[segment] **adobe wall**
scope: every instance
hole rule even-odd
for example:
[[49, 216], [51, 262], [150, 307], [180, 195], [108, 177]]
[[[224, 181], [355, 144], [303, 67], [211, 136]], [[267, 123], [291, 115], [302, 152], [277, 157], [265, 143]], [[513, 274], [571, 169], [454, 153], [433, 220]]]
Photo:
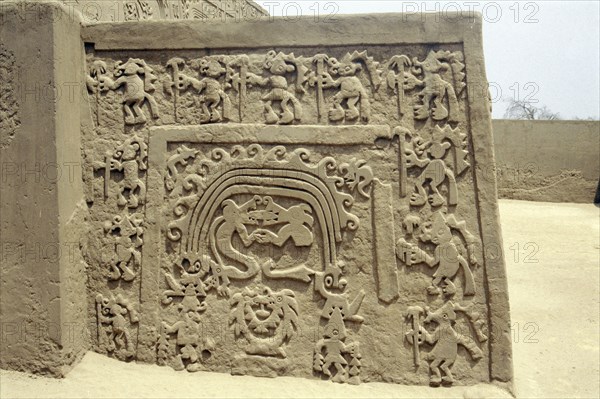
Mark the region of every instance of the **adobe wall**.
[[[69, 341], [64, 327], [57, 336], [26, 343], [3, 330], [2, 367], [59, 374], [86, 348], [126, 361], [150, 362], [187, 372], [210, 371], [263, 376], [291, 376], [345, 383], [378, 382], [440, 386], [494, 383], [510, 389], [513, 383], [509, 307], [494, 175], [486, 172], [495, 164], [488, 98], [480, 89], [487, 86], [481, 41], [481, 17], [456, 15], [433, 22], [402, 14], [343, 16], [328, 24], [307, 17], [292, 24], [280, 18], [229, 23], [190, 21], [146, 21], [82, 24], [75, 19], [17, 22], [14, 8], [3, 6], [3, 45], [7, 66], [4, 73], [16, 87], [34, 82], [49, 86], [49, 101], [28, 101], [27, 91], [15, 90], [2, 121], [2, 163], [42, 164], [76, 162], [80, 166], [73, 179], [30, 181], [11, 170], [2, 186], [2, 240], [14, 238], [21, 247], [48, 241], [60, 247], [75, 242], [74, 256], [30, 260], [3, 250], [1, 326], [36, 321], [47, 331], [52, 322], [87, 332]], [[80, 89], [77, 99], [59, 98], [55, 89], [75, 82]], [[65, 8], [44, 4], [42, 15], [57, 17]]]
[[600, 121], [537, 121], [493, 120], [494, 140], [497, 168], [498, 193], [500, 198], [505, 198], [536, 201], [592, 203], [596, 191], [600, 174]]

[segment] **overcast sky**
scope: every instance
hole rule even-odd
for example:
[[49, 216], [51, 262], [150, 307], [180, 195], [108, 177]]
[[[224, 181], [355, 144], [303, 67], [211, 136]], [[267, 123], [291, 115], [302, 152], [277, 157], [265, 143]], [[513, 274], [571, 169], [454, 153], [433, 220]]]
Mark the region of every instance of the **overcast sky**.
[[484, 48], [488, 79], [491, 85], [494, 102], [493, 118], [503, 117], [506, 106], [502, 99], [507, 97], [533, 100], [560, 114], [561, 119], [600, 117], [600, 64], [599, 60], [600, 46], [600, 4], [598, 0], [584, 1], [425, 1], [367, 0], [335, 0], [329, 1], [307, 0], [260, 0], [256, 1], [269, 10], [273, 16], [280, 16], [286, 12], [293, 16], [298, 12], [295, 3], [300, 6], [302, 15], [313, 16], [317, 9], [322, 17], [333, 13], [342, 14], [396, 12], [419, 10], [426, 11], [453, 11], [460, 9], [466, 13], [470, 10], [482, 12], [484, 20]]

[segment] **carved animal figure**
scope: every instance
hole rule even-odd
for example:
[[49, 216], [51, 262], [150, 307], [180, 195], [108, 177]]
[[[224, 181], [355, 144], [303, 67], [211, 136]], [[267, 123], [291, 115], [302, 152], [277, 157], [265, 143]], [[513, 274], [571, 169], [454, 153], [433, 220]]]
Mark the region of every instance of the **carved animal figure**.
[[371, 168], [364, 159], [360, 159], [352, 158], [349, 163], [343, 163], [339, 165], [339, 170], [343, 175], [344, 182], [351, 192], [357, 190], [359, 194], [366, 198], [370, 198], [369, 193], [365, 190], [371, 183], [373, 179], [373, 173]]
[[[257, 220], [252, 217], [248, 210], [253, 209], [262, 201], [261, 196], [254, 196], [254, 198], [239, 206], [232, 200], [228, 199], [222, 202], [222, 216], [215, 219], [210, 229], [210, 242], [212, 251], [216, 259], [224, 274], [231, 278], [238, 279], [244, 279], [252, 277], [261, 269], [256, 259], [243, 253], [236, 249], [232, 242], [235, 233], [240, 239], [245, 247], [250, 246], [256, 239], [256, 235], [249, 234], [246, 225], [258, 225]], [[247, 270], [241, 271], [237, 266], [226, 265], [222, 257], [222, 255], [245, 266]]]
[[[423, 322], [423, 324], [434, 323], [438, 324], [432, 334], [422, 326], [419, 327], [419, 333], [417, 336], [419, 346], [425, 342], [433, 346], [433, 349], [426, 355], [425, 360], [430, 361], [430, 386], [439, 386], [440, 384], [451, 385], [454, 381], [451, 368], [456, 360], [458, 349], [458, 345], [462, 345], [469, 353], [474, 361], [483, 358], [483, 353], [472, 338], [459, 334], [453, 327], [457, 318], [453, 302], [447, 302], [441, 308], [434, 312], [425, 308], [427, 315]], [[410, 331], [406, 336], [412, 345], [413, 334]], [[444, 376], [441, 375], [443, 370]]]
[[101, 91], [115, 90], [124, 85], [123, 102], [123, 107], [125, 114], [125, 124], [141, 124], [146, 123], [147, 119], [141, 107], [146, 100], [150, 107], [150, 111], [153, 118], [159, 118], [158, 104], [150, 92], [154, 91], [154, 84], [157, 79], [152, 70], [143, 59], [130, 58], [125, 64], [119, 61], [115, 64], [114, 76], [118, 79], [114, 80], [106, 76], [99, 76], [98, 86]]
[[[303, 91], [301, 84], [305, 79], [306, 68], [300, 65], [295, 59], [293, 54], [286, 55], [273, 51], [269, 51], [265, 59], [263, 66], [273, 76], [263, 77], [248, 72], [249, 83], [261, 86], [271, 86], [271, 90], [261, 98], [264, 102], [266, 123], [271, 124], [290, 124], [295, 120], [300, 121], [302, 117], [302, 106], [299, 100], [288, 89], [288, 82], [285, 74], [296, 72], [297, 76], [297, 82], [295, 86], [297, 91]], [[273, 102], [278, 102], [282, 111], [280, 116], [276, 113], [273, 107]]]
[[264, 220], [263, 226], [270, 226], [278, 224], [284, 224], [277, 233], [264, 229], [257, 229], [253, 232], [256, 242], [263, 244], [270, 243], [279, 247], [283, 246], [288, 239], [292, 239], [295, 246], [299, 247], [312, 245], [314, 237], [311, 228], [315, 219], [311, 216], [312, 210], [310, 206], [306, 204], [295, 205], [287, 209], [275, 203], [272, 198], [267, 196], [261, 200], [266, 206], [262, 214], [269, 214], [271, 218]]

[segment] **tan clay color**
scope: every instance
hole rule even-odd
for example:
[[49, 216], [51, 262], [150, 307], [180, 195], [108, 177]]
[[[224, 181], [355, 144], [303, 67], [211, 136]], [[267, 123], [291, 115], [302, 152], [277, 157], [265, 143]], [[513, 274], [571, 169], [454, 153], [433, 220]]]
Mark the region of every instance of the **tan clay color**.
[[[280, 19], [231, 23], [187, 21], [153, 21], [87, 24], [79, 30], [76, 23], [56, 21], [37, 37], [3, 24], [3, 45], [23, 69], [38, 52], [49, 48], [48, 37], [65, 38], [54, 52], [43, 53], [47, 64], [35, 72], [51, 74], [50, 82], [61, 83], [67, 71], [86, 87], [85, 102], [63, 110], [63, 102], [36, 103], [33, 109], [17, 93], [18, 110], [2, 154], [32, 154], [51, 139], [50, 160], [78, 159], [83, 165], [75, 189], [61, 181], [46, 189], [12, 185], [2, 209], [26, 209], [29, 215], [38, 215], [27, 195], [50, 193], [46, 218], [25, 223], [23, 213], [15, 211], [2, 226], [3, 236], [30, 231], [62, 244], [77, 232], [86, 274], [81, 273], [82, 262], [42, 264], [50, 280], [7, 272], [23, 262], [12, 259], [1, 267], [12, 288], [31, 280], [42, 291], [57, 290], [38, 299], [51, 319], [87, 323], [92, 349], [116, 358], [166, 365], [178, 370], [311, 378], [353, 384], [370, 381], [434, 386], [469, 385], [494, 382], [510, 390], [512, 379], [509, 309], [494, 178], [483, 172], [494, 163], [489, 107], [481, 41], [481, 17], [456, 15], [432, 23], [412, 14], [341, 16], [332, 24], [308, 18], [293, 23]], [[8, 320], [26, 318], [37, 305], [2, 296]], [[28, 352], [30, 361], [44, 349], [16, 344], [7, 346], [6, 367], [15, 367], [15, 357]], [[50, 354], [81, 353], [58, 341]], [[84, 212], [77, 212], [81, 197], [88, 203]], [[48, 4], [47, 13], [63, 9]], [[4, 31], [15, 40], [4, 43]], [[87, 303], [87, 317], [80, 312]]]

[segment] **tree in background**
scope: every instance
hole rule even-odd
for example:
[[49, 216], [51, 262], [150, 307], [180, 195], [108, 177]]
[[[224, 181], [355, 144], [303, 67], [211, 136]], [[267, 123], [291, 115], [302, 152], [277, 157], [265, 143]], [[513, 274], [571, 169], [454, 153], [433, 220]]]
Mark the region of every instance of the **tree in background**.
[[504, 115], [505, 119], [534, 120], [559, 120], [560, 118], [559, 114], [553, 112], [545, 106], [538, 107], [531, 102], [512, 99], [506, 99], [505, 101], [508, 105]]

